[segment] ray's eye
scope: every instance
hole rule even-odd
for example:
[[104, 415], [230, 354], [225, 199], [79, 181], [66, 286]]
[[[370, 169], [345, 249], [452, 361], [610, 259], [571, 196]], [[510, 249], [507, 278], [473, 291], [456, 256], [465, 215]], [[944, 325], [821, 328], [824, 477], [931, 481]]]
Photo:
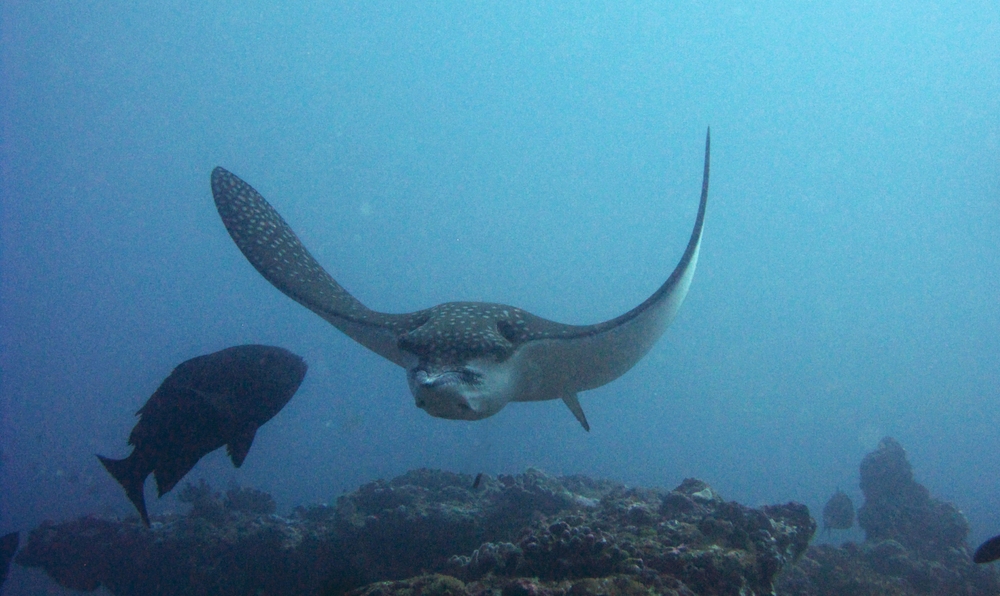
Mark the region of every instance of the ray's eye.
[[497, 330], [504, 338], [513, 343], [516, 343], [519, 337], [519, 331], [515, 325], [506, 320], [501, 320], [496, 323]]

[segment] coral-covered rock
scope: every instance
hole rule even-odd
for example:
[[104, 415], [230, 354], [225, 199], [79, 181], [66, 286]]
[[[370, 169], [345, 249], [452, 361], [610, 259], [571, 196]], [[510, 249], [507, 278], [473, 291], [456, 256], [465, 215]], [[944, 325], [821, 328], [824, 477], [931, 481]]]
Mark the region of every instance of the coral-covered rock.
[[276, 503], [271, 495], [265, 492], [249, 487], [239, 487], [227, 490], [224, 502], [224, 507], [229, 510], [234, 511], [239, 511], [254, 514], [259, 514], [268, 515], [276, 512], [277, 508]]
[[159, 516], [148, 530], [136, 519], [122, 521], [89, 517], [61, 524], [46, 523], [33, 531], [17, 563], [42, 568], [63, 585], [90, 591], [103, 584], [113, 594], [344, 594], [495, 594], [770, 594], [775, 573], [804, 550], [816, 526], [803, 505], [791, 504], [754, 509], [724, 500], [703, 482], [688, 479], [674, 491], [631, 488], [583, 477], [554, 478], [532, 469], [521, 475], [474, 480], [471, 476], [418, 469], [394, 480], [369, 483], [331, 506], [299, 507], [288, 517], [274, 515], [271, 497], [252, 489], [232, 489], [222, 496], [206, 484], [187, 485], [181, 495], [193, 506], [187, 516]]
[[865, 456], [861, 464], [861, 487], [867, 500], [858, 513], [859, 522], [866, 532], [866, 541], [860, 545], [849, 542], [839, 547], [824, 545], [810, 547], [803, 557], [786, 569], [779, 579], [776, 592], [781, 596], [892, 596], [915, 595], [938, 596], [994, 596], [1000, 593], [1000, 578], [994, 568], [975, 565], [965, 541], [969, 526], [959, 510], [952, 505], [931, 497], [927, 489], [915, 481], [904, 450], [898, 442], [888, 437], [881, 441], [877, 449]]
[[[469, 556], [453, 556], [446, 571], [461, 579], [509, 592], [509, 578], [532, 577], [535, 593], [573, 588], [574, 593], [611, 593], [587, 591], [596, 588], [593, 578], [604, 578], [606, 588], [609, 578], [625, 578], [628, 585], [662, 593], [739, 594], [770, 594], [773, 578], [786, 562], [803, 552], [817, 526], [803, 505], [791, 504], [756, 510], [723, 500], [701, 481], [688, 480], [673, 492], [616, 487], [606, 493], [595, 507], [586, 507], [532, 521], [515, 543], [484, 543]], [[629, 593], [621, 585], [616, 593]]]
[[128, 522], [88, 517], [61, 524], [46, 523], [32, 531], [27, 544], [17, 556], [18, 564], [29, 567], [41, 567], [61, 585], [80, 590], [93, 590], [102, 584], [113, 594], [203, 594], [295, 593], [289, 587], [319, 583], [324, 575], [312, 570], [308, 560], [322, 556], [322, 543], [304, 540], [296, 525], [267, 523], [266, 519], [234, 515], [220, 525], [199, 517], [170, 516], [157, 518], [152, 529], [147, 529], [137, 520]]
[[847, 543], [841, 546], [821, 545], [811, 547], [799, 561], [783, 573], [777, 583], [776, 593], [780, 596], [981, 596], [994, 596], [1000, 592], [1000, 582], [994, 569], [973, 564], [966, 550], [955, 550], [948, 560], [927, 560], [902, 546], [898, 541], [889, 540], [859, 544]]
[[858, 512], [859, 525], [864, 529], [867, 541], [895, 540], [910, 550], [917, 551], [932, 559], [949, 549], [963, 547], [970, 527], [964, 516], [954, 505], [932, 498], [926, 488], [915, 481], [904, 448], [891, 437], [885, 437], [876, 450], [866, 455], [860, 466], [860, 484], [866, 500]]

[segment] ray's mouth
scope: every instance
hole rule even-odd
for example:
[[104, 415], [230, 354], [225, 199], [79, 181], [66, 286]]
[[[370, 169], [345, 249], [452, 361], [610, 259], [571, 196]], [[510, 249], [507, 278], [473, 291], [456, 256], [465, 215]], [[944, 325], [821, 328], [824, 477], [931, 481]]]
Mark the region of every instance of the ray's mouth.
[[421, 387], [435, 389], [451, 385], [480, 385], [482, 382], [482, 375], [474, 371], [467, 369], [445, 371], [438, 373], [431, 373], [423, 369], [417, 369], [413, 371], [412, 376], [416, 384]]

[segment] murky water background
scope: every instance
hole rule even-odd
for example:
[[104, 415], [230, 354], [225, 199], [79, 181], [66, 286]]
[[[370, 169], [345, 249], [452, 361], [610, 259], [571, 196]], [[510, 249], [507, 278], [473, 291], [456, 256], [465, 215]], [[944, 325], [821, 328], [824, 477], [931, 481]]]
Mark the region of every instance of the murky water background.
[[[2, 173], [0, 183], [0, 533], [88, 513], [132, 514], [131, 505], [93, 455], [124, 456], [134, 413], [177, 363], [240, 342], [272, 343], [303, 355], [311, 369], [297, 396], [259, 435], [242, 469], [234, 470], [222, 451], [204, 459], [187, 479], [255, 486], [273, 493], [281, 506], [328, 501], [364, 482], [422, 466], [493, 475], [531, 467], [671, 487], [694, 475], [727, 497], [752, 505], [798, 499], [818, 511], [839, 485], [859, 503], [857, 463], [886, 434], [906, 446], [920, 483], [966, 511], [976, 540], [1000, 532], [1000, 407], [1000, 63], [996, 59], [1000, 7], [990, 2], [775, 3], [743, 8], [724, 3], [425, 4], [165, 3], [138, 6], [125, 3], [7, 3], [2, 9]], [[695, 282], [677, 320], [649, 355], [624, 378], [580, 397], [593, 429], [586, 434], [562, 403], [513, 404], [492, 419], [471, 423], [433, 419], [414, 406], [402, 370], [368, 352], [270, 286], [240, 255], [215, 212], [207, 177], [216, 164], [236, 172], [264, 194], [336, 279], [372, 308], [399, 313], [453, 300], [502, 301], [566, 323], [592, 323], [615, 316], [644, 300], [671, 272], [691, 232], [699, 190], [704, 132], [713, 126], [713, 170], [706, 232]], [[42, 581], [17, 567], [6, 588], [15, 595]], [[149, 489], [151, 513], [182, 508], [173, 495], [157, 500]]]

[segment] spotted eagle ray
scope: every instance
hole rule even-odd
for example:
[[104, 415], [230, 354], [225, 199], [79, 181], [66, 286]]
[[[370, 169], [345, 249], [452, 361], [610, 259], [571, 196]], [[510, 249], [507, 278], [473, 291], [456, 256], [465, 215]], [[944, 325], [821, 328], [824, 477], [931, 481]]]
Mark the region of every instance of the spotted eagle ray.
[[494, 415], [508, 403], [561, 399], [587, 431], [590, 427], [576, 394], [602, 386], [626, 373], [651, 349], [675, 316], [689, 290], [699, 254], [709, 183], [710, 130], [706, 135], [702, 190], [694, 228], [682, 258], [665, 283], [640, 305], [613, 319], [593, 325], [569, 325], [550, 321], [513, 306], [478, 302], [451, 302], [403, 315], [372, 311], [346, 291], [315, 260], [281, 216], [253, 187], [220, 166], [214, 169], [211, 176], [212, 191], [219, 214], [232, 239], [257, 271], [281, 292], [311, 310], [368, 349], [404, 368], [416, 405], [434, 417], [475, 421]]

